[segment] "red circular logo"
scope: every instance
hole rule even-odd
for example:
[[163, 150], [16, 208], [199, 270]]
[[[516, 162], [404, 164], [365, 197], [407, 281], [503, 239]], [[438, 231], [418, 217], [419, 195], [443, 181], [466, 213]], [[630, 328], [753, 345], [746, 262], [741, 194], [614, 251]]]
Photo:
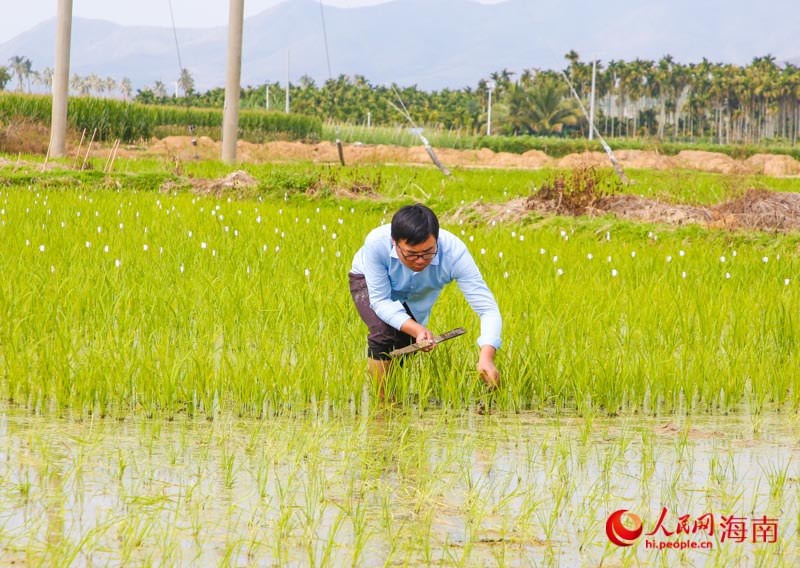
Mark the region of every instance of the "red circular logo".
[[[606, 530], [609, 540], [614, 544], [621, 547], [631, 546], [642, 533], [643, 529], [641, 518], [625, 509], [621, 509], [616, 511], [610, 515], [606, 523]], [[632, 529], [627, 527], [622, 523], [623, 515], [633, 525]]]

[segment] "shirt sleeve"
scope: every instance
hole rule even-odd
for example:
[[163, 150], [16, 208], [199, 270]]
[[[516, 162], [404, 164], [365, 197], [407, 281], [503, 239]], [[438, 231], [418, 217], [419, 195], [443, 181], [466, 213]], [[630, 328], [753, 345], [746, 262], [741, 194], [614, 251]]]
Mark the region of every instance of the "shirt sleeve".
[[401, 301], [392, 300], [391, 282], [389, 275], [389, 256], [384, 253], [378, 244], [373, 242], [365, 245], [364, 254], [364, 273], [370, 300], [370, 306], [379, 318], [392, 327], [399, 330], [405, 321], [410, 318]]
[[493, 295], [486, 284], [474, 260], [463, 242], [458, 241], [454, 248], [452, 275], [468, 303], [480, 318], [481, 326], [481, 333], [478, 339], [478, 346], [491, 345], [499, 349], [502, 343], [501, 339], [502, 321], [499, 308]]

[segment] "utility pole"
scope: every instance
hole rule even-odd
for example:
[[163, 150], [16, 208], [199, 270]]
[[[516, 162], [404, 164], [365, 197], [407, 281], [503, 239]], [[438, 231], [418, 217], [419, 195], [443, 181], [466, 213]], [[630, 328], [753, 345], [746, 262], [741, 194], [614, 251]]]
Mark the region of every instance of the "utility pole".
[[51, 135], [49, 153], [51, 157], [63, 157], [65, 152], [68, 101], [69, 95], [68, 89], [71, 37], [73, 0], [58, 0], [55, 66], [53, 80], [52, 110], [51, 119]]
[[589, 135], [588, 138], [590, 141], [593, 140], [594, 128], [595, 102], [595, 95], [596, 73], [596, 59], [593, 59], [592, 66], [591, 96], [590, 97]]
[[488, 86], [488, 102], [487, 125], [487, 131], [486, 136], [491, 136], [491, 122], [492, 100], [492, 93], [494, 86], [491, 82]]
[[269, 111], [270, 109], [270, 86], [268, 81], [266, 84], [265, 92], [266, 90], [266, 110]]
[[285, 110], [286, 114], [290, 114], [290, 53], [287, 47], [287, 55], [286, 78], [286, 87], [285, 106]]
[[222, 161], [231, 164], [236, 162], [236, 147], [238, 132], [240, 86], [241, 80], [242, 46], [244, 0], [230, 0], [227, 67], [226, 87], [224, 109], [222, 145]]

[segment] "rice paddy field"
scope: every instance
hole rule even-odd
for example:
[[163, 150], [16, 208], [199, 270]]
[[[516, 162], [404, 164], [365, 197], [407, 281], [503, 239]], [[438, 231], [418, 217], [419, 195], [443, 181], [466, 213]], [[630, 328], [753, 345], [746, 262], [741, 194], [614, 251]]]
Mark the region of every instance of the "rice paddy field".
[[[554, 173], [464, 169], [445, 179], [435, 169], [398, 166], [343, 168], [306, 164], [243, 166], [260, 184], [251, 191], [198, 195], [182, 189], [181, 179], [223, 177], [231, 168], [207, 162], [176, 164], [121, 159], [112, 175], [58, 169], [40, 173], [38, 164], [0, 166], [0, 562], [9, 565], [452, 566], [795, 566], [798, 558], [800, 353], [798, 236], [631, 223], [615, 219], [528, 216], [490, 223], [462, 211], [471, 203], [499, 203], [528, 194]], [[351, 304], [345, 275], [366, 234], [411, 200], [425, 200], [469, 247], [502, 309], [504, 344], [497, 357], [502, 385], [489, 393], [475, 370], [479, 322], [455, 287], [445, 289], [429, 324], [435, 333], [464, 325], [468, 334], [411, 359], [387, 379], [394, 404], [380, 403], [366, 374], [365, 329]], [[643, 171], [627, 173], [637, 182], [623, 191], [686, 203], [715, 203], [750, 187], [800, 192], [800, 180]], [[624, 509], [621, 526], [611, 517]]]

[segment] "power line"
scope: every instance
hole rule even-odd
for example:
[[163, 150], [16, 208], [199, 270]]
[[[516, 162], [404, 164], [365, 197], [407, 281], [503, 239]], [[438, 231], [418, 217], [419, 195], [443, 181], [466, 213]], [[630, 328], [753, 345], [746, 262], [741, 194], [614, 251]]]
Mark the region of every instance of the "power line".
[[322, 25], [326, 56], [328, 73], [328, 78], [332, 79], [331, 65], [330, 60], [328, 42], [326, 28], [324, 12], [322, 0], [320, 0], [320, 6]]
[[[328, 43], [326, 27], [323, 4], [322, 0], [319, 1], [322, 26], [326, 57], [329, 81], [332, 81], [332, 75]], [[342, 144], [340, 137], [340, 129], [338, 125], [336, 128], [336, 144], [340, 162], [343, 167], [345, 163]], [[334, 97], [334, 105], [336, 105], [335, 95]]]
[[180, 75], [179, 76], [183, 74], [184, 69], [182, 63], [180, 51], [175, 22], [172, 5], [172, 1], [168, 0], [170, 15], [171, 17], [172, 27], [176, 48], [180, 71]]

